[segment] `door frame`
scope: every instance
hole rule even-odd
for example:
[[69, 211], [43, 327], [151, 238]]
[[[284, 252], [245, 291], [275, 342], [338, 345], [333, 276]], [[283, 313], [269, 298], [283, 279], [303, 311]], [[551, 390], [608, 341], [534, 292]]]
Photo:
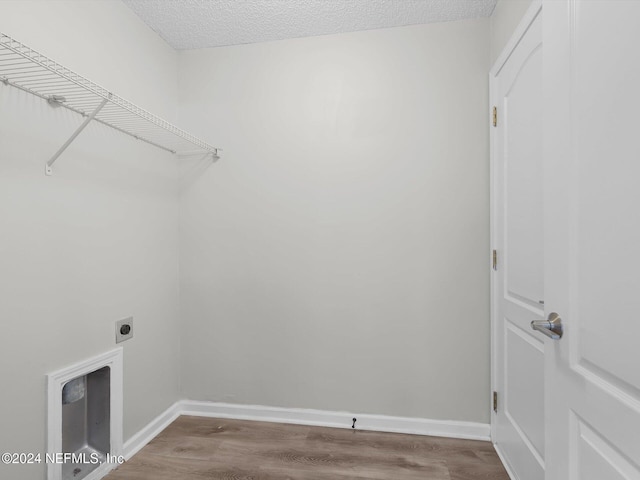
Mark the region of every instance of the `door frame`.
[[[496, 187], [499, 183], [496, 177], [498, 169], [496, 167], [498, 161], [496, 149], [497, 133], [492, 122], [493, 108], [498, 98], [496, 78], [530, 26], [542, 10], [542, 0], [533, 0], [530, 6], [526, 12], [499, 56], [489, 72], [489, 126], [490, 148], [490, 253], [489, 267], [491, 272], [490, 284], [491, 294], [490, 308], [491, 328], [491, 388], [489, 393], [490, 399], [489, 405], [493, 405], [493, 392], [497, 390], [498, 379], [496, 374], [497, 370], [498, 354], [497, 348], [498, 322], [497, 316], [499, 297], [496, 291], [496, 272], [493, 268], [493, 251], [496, 247], [498, 235], [498, 220], [500, 213], [496, 198]], [[509, 475], [514, 480], [518, 478], [511, 469], [497, 446], [496, 451]], [[491, 440], [495, 447], [496, 424], [495, 419], [495, 412], [491, 409]], [[500, 268], [500, 254], [496, 265]], [[500, 401], [497, 407], [500, 408]]]

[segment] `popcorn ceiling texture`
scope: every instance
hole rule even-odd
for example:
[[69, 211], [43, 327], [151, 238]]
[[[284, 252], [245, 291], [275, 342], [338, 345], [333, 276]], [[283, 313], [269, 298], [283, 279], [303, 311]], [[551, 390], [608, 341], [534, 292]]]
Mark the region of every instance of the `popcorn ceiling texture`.
[[399, 26], [451, 21], [490, 16], [497, 0], [123, 0], [139, 17], [173, 47], [180, 50], [262, 42], [292, 38], [332, 34]]

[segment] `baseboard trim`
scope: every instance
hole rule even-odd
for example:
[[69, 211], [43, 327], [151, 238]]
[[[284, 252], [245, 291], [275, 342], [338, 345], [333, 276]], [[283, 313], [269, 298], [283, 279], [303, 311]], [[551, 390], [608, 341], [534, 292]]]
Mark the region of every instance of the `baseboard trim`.
[[88, 474], [83, 480], [100, 480], [117, 467], [117, 463], [103, 463], [97, 468]]
[[180, 402], [180, 410], [182, 415], [237, 419], [283, 423], [340, 428], [351, 428], [353, 417], [357, 418], [356, 428], [363, 430], [448, 437], [455, 438], [490, 441], [490, 424], [470, 422], [434, 420], [421, 418], [402, 417], [307, 409], [273, 407], [184, 400]]
[[124, 443], [123, 453], [126, 461], [128, 460], [147, 444], [171, 423], [181, 415], [182, 402], [178, 401], [172, 405], [166, 410], [159, 415]]
[[[123, 449], [125, 460], [129, 460], [163, 430], [181, 415], [248, 420], [339, 428], [351, 428], [353, 417], [357, 418], [356, 428], [362, 430], [468, 439], [490, 441], [490, 425], [476, 422], [446, 421], [417, 418], [307, 409], [274, 407], [185, 400], [181, 400], [172, 405], [124, 443]], [[512, 479], [517, 480], [512, 474], [496, 445], [499, 456]], [[100, 472], [100, 478], [110, 470]]]
[[[124, 443], [123, 452], [125, 460], [129, 460], [171, 423], [181, 415], [236, 419], [317, 426], [340, 428], [351, 428], [353, 417], [357, 418], [356, 428], [362, 430], [434, 436], [490, 441], [490, 425], [476, 422], [444, 421], [419, 418], [402, 417], [307, 409], [274, 407], [185, 400], [181, 400], [172, 405]], [[94, 471], [95, 478], [102, 478], [114, 467], [105, 466], [105, 468]], [[518, 480], [512, 474], [497, 446], [495, 447], [512, 480]]]

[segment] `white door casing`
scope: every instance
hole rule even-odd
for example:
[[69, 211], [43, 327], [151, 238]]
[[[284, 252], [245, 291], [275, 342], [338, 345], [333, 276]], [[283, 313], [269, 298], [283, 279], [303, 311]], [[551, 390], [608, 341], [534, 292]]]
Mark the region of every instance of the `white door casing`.
[[544, 244], [546, 313], [556, 312], [563, 318], [564, 336], [560, 341], [546, 340], [546, 480], [640, 480], [640, 277], [640, 1], [553, 0], [544, 2], [544, 103], [545, 107], [544, 158], [545, 239]]
[[493, 390], [498, 393], [498, 408], [492, 419], [492, 437], [498, 451], [511, 475], [519, 480], [543, 480], [545, 473], [544, 383], [544, 335], [530, 330], [530, 322], [544, 316], [544, 292], [542, 150], [543, 117], [542, 99], [542, 4], [534, 2], [490, 74], [492, 106], [497, 108], [497, 126], [491, 127], [492, 189], [492, 246], [497, 252], [497, 270], [493, 272], [492, 289]]

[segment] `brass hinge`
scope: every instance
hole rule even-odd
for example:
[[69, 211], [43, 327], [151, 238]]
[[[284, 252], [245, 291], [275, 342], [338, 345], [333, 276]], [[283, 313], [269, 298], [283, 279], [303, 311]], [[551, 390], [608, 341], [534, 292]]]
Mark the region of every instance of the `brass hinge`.
[[494, 391], [493, 394], [493, 410], [496, 414], [497, 413], [498, 405], [498, 395], [496, 391]]
[[492, 267], [494, 271], [497, 271], [497, 250], [494, 249], [492, 253]]
[[493, 126], [496, 127], [497, 125], [497, 118], [498, 120], [497, 112], [497, 108], [495, 105], [493, 108], [492, 120]]

